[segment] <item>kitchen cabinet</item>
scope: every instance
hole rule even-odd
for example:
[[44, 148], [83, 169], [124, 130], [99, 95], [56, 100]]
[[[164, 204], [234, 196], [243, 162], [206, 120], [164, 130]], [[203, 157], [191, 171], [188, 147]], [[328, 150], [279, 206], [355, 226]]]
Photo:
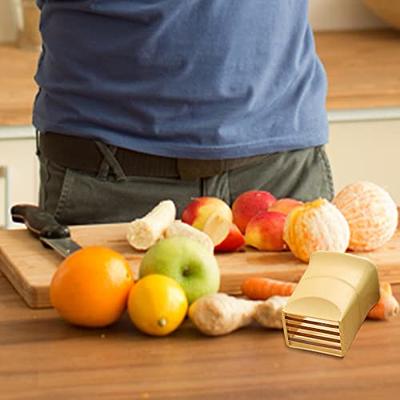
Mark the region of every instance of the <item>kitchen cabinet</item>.
[[369, 113], [363, 113], [363, 119], [353, 121], [345, 120], [332, 122], [332, 113], [330, 117], [330, 141], [326, 148], [331, 163], [336, 192], [348, 184], [360, 180], [366, 180], [374, 182], [387, 190], [398, 204], [400, 204], [400, 186], [399, 182], [400, 156], [400, 119], [384, 119], [383, 115], [379, 118], [368, 120], [367, 116], [374, 116], [374, 112], [370, 109]]
[[9, 128], [0, 127], [0, 227], [11, 227], [15, 225], [11, 222], [9, 210], [11, 206], [16, 203], [30, 203], [37, 204], [38, 200], [38, 194], [39, 180], [38, 175], [39, 167], [35, 152], [36, 147], [33, 127], [29, 127]]
[[2, 44], [0, 48], [0, 227], [13, 227], [9, 215], [9, 209], [12, 204], [19, 202], [38, 203], [38, 164], [35, 154], [35, 140], [34, 130], [31, 124], [32, 106], [34, 97], [37, 89], [33, 78], [37, 63], [38, 55], [36, 51], [30, 51], [22, 50], [10, 44]]

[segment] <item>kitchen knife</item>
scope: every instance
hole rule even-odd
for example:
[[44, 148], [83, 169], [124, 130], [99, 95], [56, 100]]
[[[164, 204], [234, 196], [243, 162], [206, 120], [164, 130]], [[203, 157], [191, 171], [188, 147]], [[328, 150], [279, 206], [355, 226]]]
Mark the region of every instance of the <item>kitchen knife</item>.
[[23, 204], [13, 206], [11, 209], [12, 221], [19, 223], [24, 223], [30, 232], [42, 242], [46, 247], [50, 247], [62, 256], [66, 257], [75, 251], [81, 248], [78, 244], [71, 239], [69, 228], [66, 226], [59, 224], [55, 218], [49, 213], [40, 209], [39, 207], [32, 205], [27, 205]]

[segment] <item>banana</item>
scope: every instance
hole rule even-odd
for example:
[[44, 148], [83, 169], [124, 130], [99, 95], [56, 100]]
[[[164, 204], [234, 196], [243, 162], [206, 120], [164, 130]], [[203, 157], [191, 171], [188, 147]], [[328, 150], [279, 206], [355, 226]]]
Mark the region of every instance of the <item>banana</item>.
[[170, 200], [166, 200], [161, 202], [152, 210], [146, 215], [140, 219], [136, 219], [129, 224], [127, 234], [127, 240], [132, 247], [138, 250], [147, 250], [159, 240], [163, 235], [165, 231], [173, 222], [176, 216], [176, 208], [174, 202]]

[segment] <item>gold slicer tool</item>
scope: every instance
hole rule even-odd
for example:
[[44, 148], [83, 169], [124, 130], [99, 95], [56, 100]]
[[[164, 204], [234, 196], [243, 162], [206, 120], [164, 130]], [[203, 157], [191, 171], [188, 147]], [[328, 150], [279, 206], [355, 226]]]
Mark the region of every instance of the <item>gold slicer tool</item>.
[[345, 355], [371, 307], [379, 301], [379, 284], [376, 266], [367, 258], [341, 253], [320, 251], [312, 254], [309, 265], [282, 313], [284, 333], [287, 346], [341, 357]]

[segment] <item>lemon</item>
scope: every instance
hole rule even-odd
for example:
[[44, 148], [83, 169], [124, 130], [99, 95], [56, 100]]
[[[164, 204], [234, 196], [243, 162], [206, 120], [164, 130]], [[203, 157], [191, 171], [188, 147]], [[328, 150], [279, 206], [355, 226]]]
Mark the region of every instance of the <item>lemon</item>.
[[173, 279], [163, 275], [153, 274], [140, 279], [133, 287], [130, 293], [128, 301], [128, 310], [131, 320], [138, 329], [145, 333], [156, 336], [165, 336], [177, 329], [182, 322], [186, 315], [188, 307], [188, 302], [184, 291], [180, 285]]

